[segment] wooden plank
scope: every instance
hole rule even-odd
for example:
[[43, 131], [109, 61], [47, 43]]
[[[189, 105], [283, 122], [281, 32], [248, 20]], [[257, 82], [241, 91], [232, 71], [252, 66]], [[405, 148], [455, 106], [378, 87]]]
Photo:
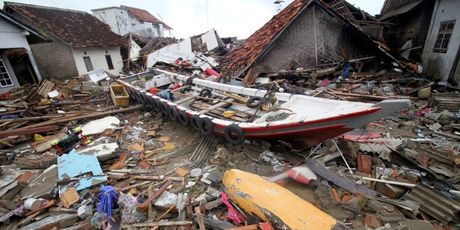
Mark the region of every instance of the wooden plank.
[[188, 101], [197, 97], [196, 95], [194, 95], [187, 97], [183, 98], [178, 101], [177, 101], [174, 103], [178, 105]]
[[[245, 112], [240, 111], [236, 110], [236, 114], [234, 115], [238, 116], [242, 118], [248, 118], [252, 117], [252, 115]], [[206, 104], [201, 102], [196, 102], [191, 105], [196, 107], [196, 109], [200, 109], [202, 110], [206, 108], [207, 108]], [[223, 108], [217, 108], [213, 110], [216, 111], [220, 113], [220, 115], [227, 110]], [[212, 112], [214, 111], [209, 111]]]
[[27, 127], [27, 128], [44, 126], [46, 125], [55, 124], [67, 123], [71, 121], [78, 120], [96, 118], [100, 117], [107, 116], [114, 114], [126, 112], [130, 112], [134, 111], [139, 110], [144, 106], [141, 105], [138, 105], [130, 107], [105, 112], [95, 113], [88, 114], [80, 116], [73, 116], [69, 118], [66, 118], [49, 121], [43, 122], [36, 124], [28, 126]]
[[211, 106], [208, 108], [198, 112], [201, 114], [203, 114], [212, 110], [222, 107], [229, 105], [230, 103], [234, 101], [234, 100], [235, 99], [231, 98], [224, 101], [225, 102], [220, 102], [212, 106]]
[[203, 214], [202, 214], [199, 206], [195, 207], [195, 213], [196, 217], [199, 227], [200, 230], [206, 230], [204, 222], [204, 219]]
[[59, 129], [60, 127], [56, 125], [50, 125], [48, 126], [44, 126], [32, 128], [27, 127], [10, 130], [2, 131], [0, 133], [0, 138], [4, 138], [4, 137], [21, 135], [32, 134], [44, 132], [54, 131]]
[[[215, 117], [217, 117], [223, 119], [229, 119], [234, 120], [240, 122], [244, 122], [248, 121], [248, 119], [242, 118], [236, 115], [229, 118], [227, 118], [223, 117], [222, 112], [218, 110], [213, 110], [215, 111], [210, 111], [205, 114]], [[192, 105], [192, 108], [198, 109], [202, 109], [203, 107], [195, 105]]]
[[12, 122], [29, 121], [33, 121], [47, 119], [62, 118], [66, 116], [65, 114], [58, 114], [56, 115], [49, 115], [34, 117], [26, 117], [20, 118], [6, 119], [2, 119], [1, 118], [0, 123], [7, 122]]

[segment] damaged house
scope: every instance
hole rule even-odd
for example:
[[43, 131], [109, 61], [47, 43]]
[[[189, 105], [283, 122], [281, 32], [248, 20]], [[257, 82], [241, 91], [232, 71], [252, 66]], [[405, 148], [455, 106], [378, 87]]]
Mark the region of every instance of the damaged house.
[[[252, 85], [258, 76], [269, 73], [273, 73], [283, 70], [294, 70], [300, 68], [304, 69], [341, 63], [368, 57], [376, 57], [391, 61], [396, 61], [386, 50], [385, 46], [369, 33], [365, 32], [363, 28], [369, 28], [373, 25], [378, 26], [378, 21], [344, 1], [336, 0], [295, 0], [267, 23], [248, 38], [244, 44], [229, 54], [223, 70], [226, 75], [242, 79], [245, 85]], [[367, 26], [360, 27], [361, 23]]]
[[36, 84], [42, 79], [36, 63], [29, 44], [34, 44], [46, 42], [46, 39], [37, 32], [24, 24], [13, 16], [2, 10], [0, 10], [0, 74], [0, 93], [6, 92], [13, 88], [16, 88], [26, 84]]
[[426, 73], [442, 81], [447, 81], [454, 82], [457, 86], [460, 82], [460, 15], [458, 11], [460, 7], [460, 1], [452, 0], [436, 0], [431, 18], [430, 27], [428, 31], [427, 37], [423, 51], [423, 64], [425, 73]]
[[122, 69], [123, 65], [120, 53], [120, 47], [126, 45], [126, 40], [122, 37], [112, 32], [108, 26], [87, 12], [50, 7], [9, 2], [4, 2], [4, 10], [18, 18], [26, 24], [37, 30], [52, 42], [36, 44], [30, 46], [35, 57], [40, 71], [45, 78], [50, 78], [63, 79], [78, 76], [86, 73], [94, 69], [102, 69], [113, 74], [119, 74]]
[[123, 36], [130, 33], [138, 35], [146, 38], [163, 37], [165, 36], [165, 32], [173, 29], [154, 16], [146, 10], [122, 5], [123, 6], [117, 7], [108, 7], [104, 8], [94, 9], [92, 11], [95, 17], [109, 25], [113, 32]]
[[421, 63], [423, 67], [423, 73], [436, 79], [444, 82], [448, 81], [457, 85], [460, 83], [460, 63], [459, 58], [460, 40], [460, 30], [458, 10], [460, 6], [460, 2], [453, 0], [386, 0], [381, 12], [380, 20], [385, 23], [383, 30], [383, 35], [387, 44], [391, 44], [390, 48], [395, 51], [399, 51], [403, 57], [411, 59]]
[[427, 0], [386, 0], [381, 10], [379, 20], [385, 23], [382, 30], [382, 35], [386, 43], [392, 50], [399, 51], [402, 57], [414, 60], [421, 63], [423, 48], [424, 47], [430, 25], [431, 16], [433, 11], [435, 1]]

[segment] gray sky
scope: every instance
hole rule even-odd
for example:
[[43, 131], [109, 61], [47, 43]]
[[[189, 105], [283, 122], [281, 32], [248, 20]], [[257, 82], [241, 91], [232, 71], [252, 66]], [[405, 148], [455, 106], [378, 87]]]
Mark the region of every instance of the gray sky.
[[[113, 6], [125, 5], [145, 9], [160, 19], [173, 28], [172, 35], [178, 37], [187, 37], [204, 32], [211, 28], [215, 28], [221, 37], [232, 36], [237, 36], [240, 38], [245, 38], [251, 34], [269, 20], [276, 12], [277, 7], [273, 4], [274, 0], [75, 0], [6, 0], [8, 1], [64, 8], [87, 11], [90, 12], [91, 9]], [[373, 15], [378, 14], [383, 4], [384, 0], [347, 0], [349, 2]], [[284, 7], [294, 0], [286, 0], [282, 7]], [[4, 0], [0, 0], [0, 6], [3, 6]]]

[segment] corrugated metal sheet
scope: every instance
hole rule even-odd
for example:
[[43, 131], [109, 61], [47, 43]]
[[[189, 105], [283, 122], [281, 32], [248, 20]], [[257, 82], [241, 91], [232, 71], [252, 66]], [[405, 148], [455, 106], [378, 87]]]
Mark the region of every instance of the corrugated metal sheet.
[[403, 199], [414, 201], [418, 202], [420, 205], [420, 209], [425, 213], [429, 215], [443, 223], [447, 224], [447, 223], [451, 222], [460, 223], [460, 204], [448, 198], [441, 193], [424, 185], [417, 185], [412, 191], [404, 195]]

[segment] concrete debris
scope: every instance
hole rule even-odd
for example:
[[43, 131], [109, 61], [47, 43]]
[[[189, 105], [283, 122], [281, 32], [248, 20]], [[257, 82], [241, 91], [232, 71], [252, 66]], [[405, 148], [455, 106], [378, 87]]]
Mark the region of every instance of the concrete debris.
[[112, 116], [107, 117], [91, 121], [83, 126], [82, 127], [83, 135], [88, 136], [101, 133], [105, 131], [107, 129], [113, 129], [117, 128], [121, 121], [117, 118]]
[[37, 177], [33, 180], [23, 189], [20, 191], [19, 195], [22, 199], [35, 198], [47, 198], [54, 197], [55, 189], [58, 179], [58, 169], [57, 165], [53, 165], [48, 168], [42, 172], [42, 174]]
[[115, 157], [115, 152], [119, 147], [117, 143], [112, 143], [96, 144], [95, 146], [95, 142], [80, 151], [79, 150], [80, 154], [87, 155], [91, 155], [96, 156], [98, 160], [103, 161], [110, 159], [114, 157]]

